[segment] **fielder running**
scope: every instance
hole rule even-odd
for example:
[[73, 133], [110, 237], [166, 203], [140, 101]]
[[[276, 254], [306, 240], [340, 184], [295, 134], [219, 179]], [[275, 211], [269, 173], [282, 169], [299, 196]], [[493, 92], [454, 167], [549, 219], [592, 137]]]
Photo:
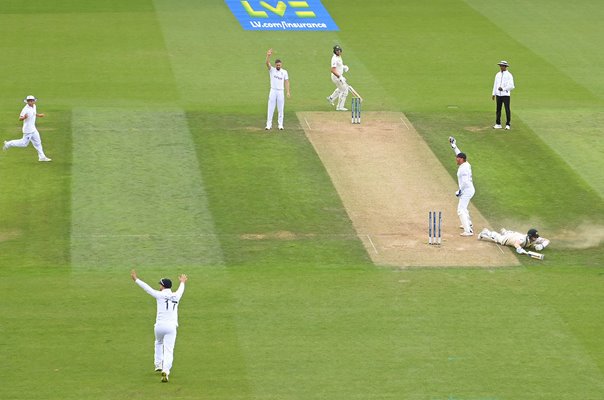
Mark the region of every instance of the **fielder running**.
[[518, 232], [507, 230], [505, 228], [501, 229], [499, 233], [486, 228], [482, 230], [478, 236], [478, 240], [484, 240], [515, 248], [518, 254], [525, 254], [528, 252], [524, 249], [533, 249], [539, 252], [549, 245], [550, 241], [547, 239], [540, 237], [537, 230], [533, 228], [528, 230], [527, 234], [525, 234]]
[[29, 94], [24, 101], [26, 104], [20, 113], [19, 120], [24, 122], [22, 130], [23, 135], [22, 139], [17, 139], [9, 141], [4, 141], [3, 150], [5, 151], [11, 147], [27, 147], [30, 141], [38, 154], [38, 160], [42, 162], [49, 162], [52, 160], [46, 156], [43, 149], [40, 135], [35, 124], [37, 117], [45, 117], [45, 114], [37, 113], [36, 103], [37, 99], [33, 96]]
[[284, 105], [285, 101], [284, 96], [284, 89], [285, 87], [287, 97], [290, 98], [290, 90], [288, 72], [282, 68], [282, 63], [280, 59], [275, 59], [275, 66], [273, 67], [270, 62], [270, 58], [272, 54], [272, 49], [268, 49], [266, 56], [266, 65], [269, 71], [270, 83], [271, 88], [269, 93], [268, 104], [267, 122], [265, 129], [269, 131], [272, 127], [272, 123], [275, 107], [277, 107], [278, 113], [278, 129], [283, 131], [284, 109]]
[[331, 105], [334, 105], [336, 100], [338, 101], [336, 108], [337, 111], [348, 111], [345, 107], [345, 103], [349, 92], [349, 88], [343, 73], [349, 70], [348, 66], [344, 65], [341, 55], [343, 49], [338, 45], [333, 46], [333, 54], [331, 61], [331, 79], [336, 87], [335, 91], [329, 96], [327, 98]]
[[467, 160], [466, 154], [460, 151], [456, 144], [456, 141], [454, 137], [449, 137], [450, 144], [456, 155], [456, 162], [458, 166], [457, 176], [459, 189], [454, 193], [459, 199], [457, 210], [458, 215], [460, 219], [461, 225], [464, 231], [459, 235], [464, 236], [473, 236], [473, 227], [468, 208], [470, 200], [471, 200], [475, 193], [472, 177], [472, 171], [470, 163]]
[[131, 277], [142, 289], [156, 299], [157, 303], [157, 307], [156, 322], [154, 326], [155, 340], [154, 361], [156, 373], [161, 371], [161, 382], [168, 382], [173, 362], [173, 354], [177, 334], [178, 320], [178, 310], [179, 302], [184, 292], [187, 275], [183, 274], [179, 276], [180, 285], [175, 293], [171, 291], [172, 283], [170, 279], [162, 278], [159, 282], [160, 290], [156, 290], [138, 278], [135, 270], [131, 270]]

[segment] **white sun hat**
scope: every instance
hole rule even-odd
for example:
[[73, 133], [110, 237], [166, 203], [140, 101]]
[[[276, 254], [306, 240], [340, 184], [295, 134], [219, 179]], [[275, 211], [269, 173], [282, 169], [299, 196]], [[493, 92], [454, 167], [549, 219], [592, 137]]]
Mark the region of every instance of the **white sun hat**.
[[37, 101], [37, 98], [36, 97], [32, 95], [28, 95], [24, 100], [24, 101], [26, 104], [28, 100], [32, 100]]

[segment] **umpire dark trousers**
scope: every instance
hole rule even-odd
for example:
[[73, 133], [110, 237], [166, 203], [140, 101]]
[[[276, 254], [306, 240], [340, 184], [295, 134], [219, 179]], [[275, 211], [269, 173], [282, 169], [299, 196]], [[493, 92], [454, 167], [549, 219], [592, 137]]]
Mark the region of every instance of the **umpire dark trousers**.
[[510, 125], [511, 123], [510, 97], [511, 96], [496, 96], [496, 124], [501, 126], [501, 115], [502, 105], [506, 106], [505, 107], [506, 117], [506, 125]]

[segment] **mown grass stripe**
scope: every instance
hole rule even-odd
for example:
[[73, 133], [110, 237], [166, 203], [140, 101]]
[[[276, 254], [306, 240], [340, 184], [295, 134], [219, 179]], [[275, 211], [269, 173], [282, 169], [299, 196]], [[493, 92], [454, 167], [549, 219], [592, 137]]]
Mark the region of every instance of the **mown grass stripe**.
[[110, 267], [136, 264], [150, 266], [222, 264], [221, 250], [214, 234], [214, 222], [208, 210], [204, 187], [185, 114], [179, 110], [165, 111], [104, 109], [77, 109], [73, 111], [73, 152], [71, 253], [73, 267]]

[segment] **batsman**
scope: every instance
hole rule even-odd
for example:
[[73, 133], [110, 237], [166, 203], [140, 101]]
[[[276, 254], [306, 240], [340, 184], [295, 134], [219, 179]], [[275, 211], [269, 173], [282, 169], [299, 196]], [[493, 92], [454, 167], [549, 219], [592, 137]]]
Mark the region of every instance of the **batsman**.
[[348, 111], [345, 107], [346, 99], [349, 93], [349, 87], [343, 74], [349, 70], [348, 66], [344, 65], [341, 55], [343, 51], [339, 45], [335, 45], [333, 48], [333, 55], [331, 61], [331, 81], [335, 84], [336, 88], [333, 93], [326, 98], [333, 106], [337, 99], [336, 111]]
[[485, 227], [478, 236], [478, 240], [484, 240], [515, 248], [518, 254], [527, 254], [527, 249], [533, 249], [539, 252], [549, 245], [550, 241], [548, 239], [541, 237], [536, 229], [532, 228], [525, 234], [503, 228], [498, 232], [492, 231]]

